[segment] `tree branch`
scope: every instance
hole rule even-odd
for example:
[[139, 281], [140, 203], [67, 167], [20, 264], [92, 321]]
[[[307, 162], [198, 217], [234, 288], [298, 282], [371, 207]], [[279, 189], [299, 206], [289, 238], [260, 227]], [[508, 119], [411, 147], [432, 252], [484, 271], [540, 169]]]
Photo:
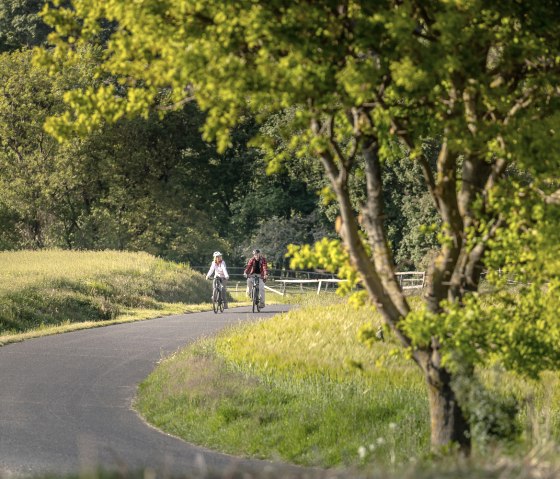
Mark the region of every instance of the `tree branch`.
[[176, 110], [186, 104], [196, 100], [195, 96], [193, 95], [194, 96], [189, 96], [182, 99], [172, 104], [168, 105], [159, 105], [154, 108], [158, 111], [171, 111]]
[[376, 138], [366, 135], [362, 140], [362, 151], [365, 163], [365, 168], [367, 195], [366, 202], [363, 207], [364, 215], [364, 225], [368, 234], [368, 239], [372, 248], [373, 258], [376, 269], [379, 273], [383, 286], [402, 315], [406, 316], [411, 310], [406, 299], [403, 294], [394, 271], [392, 255], [388, 243], [384, 224], [385, 220], [384, 211], [383, 188], [381, 169], [378, 152], [378, 142]]

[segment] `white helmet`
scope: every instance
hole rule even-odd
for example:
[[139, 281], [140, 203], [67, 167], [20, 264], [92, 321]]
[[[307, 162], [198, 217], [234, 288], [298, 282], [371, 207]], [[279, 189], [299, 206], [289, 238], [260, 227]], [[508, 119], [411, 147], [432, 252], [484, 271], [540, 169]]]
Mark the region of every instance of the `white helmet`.
[[222, 254], [218, 251], [217, 251], [213, 253], [213, 257], [216, 258], [214, 257], [222, 256]]

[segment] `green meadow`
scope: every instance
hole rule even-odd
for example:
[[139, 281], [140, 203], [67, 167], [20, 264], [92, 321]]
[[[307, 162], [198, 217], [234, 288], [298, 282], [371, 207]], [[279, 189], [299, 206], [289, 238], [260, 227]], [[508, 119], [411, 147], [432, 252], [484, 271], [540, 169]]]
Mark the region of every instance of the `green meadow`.
[[[360, 327], [373, 323], [374, 327], [380, 324], [380, 317], [371, 307], [356, 309], [339, 298], [314, 297], [308, 304], [272, 319], [231, 329], [215, 338], [204, 340], [181, 351], [164, 361], [140, 386], [135, 408], [153, 425], [188, 441], [232, 454], [287, 461], [307, 466], [365, 468], [380, 467], [386, 470], [402, 470], [414, 464], [428, 464], [433, 458], [430, 452], [430, 428], [426, 390], [420, 373], [412, 362], [401, 354], [393, 338], [367, 346], [357, 340]], [[497, 366], [480, 373], [481, 379], [494, 395], [514, 399], [519, 406], [510, 437], [499, 439], [475, 437], [474, 460], [491, 464], [495, 453], [502, 458], [528, 454], [544, 445], [554, 447], [558, 444], [560, 425], [560, 397], [558, 375], [547, 374], [541, 384], [533, 383], [504, 372]], [[490, 415], [479, 398], [474, 415]]]
[[117, 322], [128, 321], [211, 308], [208, 303], [210, 287], [201, 274], [193, 271], [186, 265], [169, 262], [145, 253], [135, 253], [111, 251], [9, 251], [0, 253], [0, 344], [28, 337]]
[[374, 461], [386, 465], [402, 464], [417, 460], [429, 452], [429, 427], [427, 399], [421, 375], [409, 361], [393, 353], [395, 344], [378, 342], [373, 350], [357, 341], [359, 327], [380, 320], [371, 308], [354, 309], [343, 301], [331, 297], [328, 305], [312, 304], [255, 324], [233, 328], [213, 339], [206, 339], [168, 358], [141, 384], [136, 406], [149, 422], [166, 431], [192, 442], [233, 454], [283, 460], [309, 466], [356, 466]]

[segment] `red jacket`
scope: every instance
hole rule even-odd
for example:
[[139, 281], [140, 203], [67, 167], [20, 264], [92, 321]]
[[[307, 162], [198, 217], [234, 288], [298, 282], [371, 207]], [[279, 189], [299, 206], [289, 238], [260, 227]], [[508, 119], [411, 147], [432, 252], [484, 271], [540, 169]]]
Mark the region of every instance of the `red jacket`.
[[[250, 275], [254, 273], [256, 259], [253, 256], [249, 261], [244, 271], [245, 274]], [[263, 257], [261, 257], [260, 260], [261, 269], [260, 273], [260, 277], [264, 279], [265, 276], [268, 276], [267, 265], [266, 259]]]

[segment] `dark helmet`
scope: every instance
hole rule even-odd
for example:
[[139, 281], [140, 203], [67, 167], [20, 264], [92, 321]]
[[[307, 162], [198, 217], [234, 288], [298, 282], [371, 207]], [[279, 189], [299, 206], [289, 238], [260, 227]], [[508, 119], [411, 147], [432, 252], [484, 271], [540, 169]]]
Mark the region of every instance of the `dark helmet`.
[[257, 254], [260, 254], [260, 250], [258, 249], [254, 249], [252, 253], [253, 255]]

